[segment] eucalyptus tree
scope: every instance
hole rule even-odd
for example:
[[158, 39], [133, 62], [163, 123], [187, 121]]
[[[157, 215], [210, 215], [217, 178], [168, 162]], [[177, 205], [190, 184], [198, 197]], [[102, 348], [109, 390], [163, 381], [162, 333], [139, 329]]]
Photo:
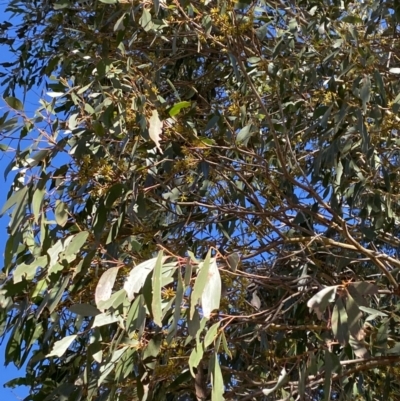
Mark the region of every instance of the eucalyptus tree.
[[[0, 293], [0, 320], [6, 363], [27, 368], [7, 386], [28, 385], [31, 394], [25, 400], [310, 400], [399, 399], [398, 365], [400, 361], [398, 228], [399, 214], [399, 56], [396, 45], [400, 15], [396, 1], [310, 1], [162, 0], [10, 1], [7, 6], [13, 18], [0, 24], [0, 42], [15, 58], [1, 65], [5, 110], [0, 119], [1, 149], [11, 160], [4, 175], [15, 175], [1, 214], [9, 216]], [[45, 88], [34, 116], [25, 113], [23, 98], [36, 87]]]

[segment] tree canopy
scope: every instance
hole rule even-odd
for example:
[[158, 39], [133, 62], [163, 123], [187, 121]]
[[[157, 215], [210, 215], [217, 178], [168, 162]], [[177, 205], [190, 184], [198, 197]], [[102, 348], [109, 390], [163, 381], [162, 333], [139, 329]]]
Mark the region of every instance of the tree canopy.
[[[14, 179], [1, 213], [9, 217], [0, 290], [0, 337], [4, 340], [6, 363], [27, 369], [6, 385], [10, 387], [25, 385], [31, 391], [26, 401], [61, 400], [157, 400], [161, 401], [250, 400], [400, 400], [399, 216], [400, 212], [400, 96], [399, 3], [393, 0], [338, 1], [302, 0], [294, 2], [283, 0], [74, 0], [36, 1], [12, 0], [7, 3], [11, 20], [0, 23], [0, 45], [15, 57], [0, 65], [5, 108], [0, 118], [1, 152], [12, 160], [4, 173]], [[25, 112], [24, 97], [35, 88], [43, 88], [40, 105], [34, 115]]]

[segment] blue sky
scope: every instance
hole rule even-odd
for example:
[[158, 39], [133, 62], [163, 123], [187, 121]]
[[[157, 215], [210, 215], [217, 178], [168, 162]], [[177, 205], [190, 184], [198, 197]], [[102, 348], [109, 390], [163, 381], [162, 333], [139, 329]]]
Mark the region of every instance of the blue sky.
[[[14, 378], [24, 375], [24, 368], [18, 371], [12, 364], [5, 367], [4, 358], [5, 346], [7, 342], [7, 337], [0, 346], [0, 399], [13, 400], [21, 400], [28, 395], [27, 388], [21, 387], [14, 389], [3, 388], [4, 383]], [[4, 180], [4, 171], [12, 158], [11, 154], [2, 152], [0, 155], [0, 189], [0, 206], [5, 203], [9, 187], [12, 181], [12, 175], [10, 173], [7, 181]], [[29, 92], [25, 100], [25, 105], [27, 114], [32, 115], [35, 110], [39, 107], [38, 100], [40, 91], [36, 88], [38, 90], [33, 90]], [[0, 261], [3, 257], [4, 248], [7, 238], [6, 228], [8, 221], [7, 215], [0, 219]], [[10, 61], [10, 56], [5, 47], [0, 47], [0, 62]], [[8, 19], [5, 10], [8, 3], [4, 2], [0, 4], [0, 23]], [[0, 115], [4, 114], [4, 103], [2, 99], [2, 92], [0, 88]]]

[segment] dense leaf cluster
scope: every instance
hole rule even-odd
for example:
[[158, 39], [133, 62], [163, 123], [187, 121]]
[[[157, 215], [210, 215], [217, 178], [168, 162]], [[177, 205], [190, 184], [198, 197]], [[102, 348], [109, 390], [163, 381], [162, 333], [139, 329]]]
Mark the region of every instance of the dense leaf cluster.
[[[0, 293], [0, 336], [7, 339], [5, 362], [27, 367], [21, 378], [8, 382], [9, 386], [26, 385], [31, 389], [26, 401], [61, 400], [309, 400], [400, 399], [398, 381], [400, 356], [399, 307], [399, 150], [400, 92], [397, 41], [400, 10], [396, 1], [367, 0], [362, 2], [334, 1], [139, 0], [35, 1], [11, 0], [7, 8], [16, 18], [0, 24], [0, 44], [12, 52], [14, 60], [0, 65], [6, 112], [0, 117], [1, 149], [13, 157], [4, 175], [15, 174], [3, 212], [10, 217]], [[24, 113], [23, 96], [36, 87], [45, 89], [34, 116]]]

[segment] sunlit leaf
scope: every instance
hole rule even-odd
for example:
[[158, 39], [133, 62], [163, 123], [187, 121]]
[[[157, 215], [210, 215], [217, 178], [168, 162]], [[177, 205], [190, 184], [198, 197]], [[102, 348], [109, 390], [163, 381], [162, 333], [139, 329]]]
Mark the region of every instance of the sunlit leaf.
[[[148, 275], [155, 268], [158, 258], [157, 257], [148, 260], [134, 267], [130, 272], [124, 284], [124, 289], [126, 290], [129, 300], [133, 300], [136, 293], [138, 293], [143, 286]], [[163, 257], [162, 261], [164, 262], [168, 257]]]
[[262, 391], [264, 395], [268, 395], [273, 393], [275, 391], [280, 388], [287, 379], [287, 373], [285, 369], [283, 368], [280, 373], [278, 380], [276, 384], [273, 388], [269, 389], [263, 389]]
[[97, 307], [101, 301], [107, 301], [111, 297], [112, 291], [118, 272], [119, 268], [115, 266], [114, 268], [110, 268], [105, 271], [102, 275], [96, 287], [95, 294], [95, 300]]
[[221, 279], [217, 263], [215, 258], [211, 260], [209, 265], [207, 281], [204, 287], [201, 298], [201, 302], [203, 314], [206, 318], [210, 318], [212, 311], [219, 308], [220, 304], [221, 294]]
[[57, 201], [56, 204], [55, 213], [55, 217], [57, 224], [58, 224], [62, 227], [64, 227], [68, 220], [68, 208], [65, 202], [59, 201]]
[[[206, 258], [201, 265], [200, 270], [196, 279], [191, 295], [190, 318], [192, 318], [194, 314], [195, 310], [195, 306], [197, 305], [203, 294], [204, 290], [209, 278], [209, 272], [211, 261], [211, 253], [212, 252], [208, 251]], [[209, 302], [210, 305], [210, 301]]]
[[337, 286], [331, 286], [323, 289], [316, 294], [307, 302], [307, 306], [316, 313], [319, 319], [321, 319], [324, 312], [329, 303], [334, 302]]
[[161, 251], [158, 255], [155, 265], [154, 272], [152, 278], [152, 291], [153, 295], [152, 300], [152, 312], [154, 321], [160, 328], [162, 325], [162, 310], [161, 301], [162, 303], [161, 290], [162, 285], [161, 282], [162, 270], [163, 254]]
[[77, 335], [69, 335], [71, 336], [67, 336], [60, 340], [54, 343], [54, 344], [50, 353], [45, 356], [49, 357], [53, 357], [51, 356], [59, 357], [63, 356], [72, 343], [77, 337]]
[[160, 141], [162, 132], [163, 124], [159, 117], [157, 110], [153, 110], [152, 114], [149, 120], [149, 134], [150, 138], [155, 144], [158, 150], [162, 153], [163, 153], [161, 148], [160, 145]]
[[185, 101], [182, 102], [179, 102], [174, 105], [169, 111], [169, 115], [172, 117], [173, 117], [181, 112], [180, 111], [184, 108], [190, 107], [192, 103]]

